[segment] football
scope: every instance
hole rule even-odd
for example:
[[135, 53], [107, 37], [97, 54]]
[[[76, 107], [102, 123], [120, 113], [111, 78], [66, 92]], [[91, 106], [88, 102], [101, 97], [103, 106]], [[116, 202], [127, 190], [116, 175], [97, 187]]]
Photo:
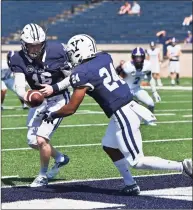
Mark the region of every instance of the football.
[[43, 95], [40, 91], [36, 90], [29, 90], [27, 94], [27, 98], [28, 104], [32, 107], [40, 106], [44, 100], [44, 96]]

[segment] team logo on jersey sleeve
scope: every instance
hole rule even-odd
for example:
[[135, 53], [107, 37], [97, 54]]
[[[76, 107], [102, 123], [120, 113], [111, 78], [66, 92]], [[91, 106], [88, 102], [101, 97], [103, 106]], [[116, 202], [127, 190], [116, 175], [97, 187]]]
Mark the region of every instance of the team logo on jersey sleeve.
[[35, 71], [34, 67], [32, 65], [28, 65], [26, 68], [26, 71], [29, 73], [31, 73]]

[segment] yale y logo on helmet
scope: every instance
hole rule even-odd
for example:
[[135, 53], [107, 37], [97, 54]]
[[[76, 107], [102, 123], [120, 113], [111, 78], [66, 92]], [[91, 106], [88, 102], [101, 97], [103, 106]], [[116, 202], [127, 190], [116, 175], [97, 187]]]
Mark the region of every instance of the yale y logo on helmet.
[[67, 50], [69, 58], [73, 66], [74, 66], [81, 63], [83, 60], [88, 59], [94, 57], [97, 51], [96, 46], [95, 40], [91, 37], [89, 35], [83, 34], [73, 36], [68, 42], [67, 45]]

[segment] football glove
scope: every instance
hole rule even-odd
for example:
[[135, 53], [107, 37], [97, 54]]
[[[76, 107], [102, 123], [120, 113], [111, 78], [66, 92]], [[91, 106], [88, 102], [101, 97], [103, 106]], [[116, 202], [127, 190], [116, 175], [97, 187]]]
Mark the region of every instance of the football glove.
[[47, 111], [43, 112], [40, 113], [43, 114], [42, 120], [48, 123], [52, 123], [53, 124], [54, 119], [52, 115], [53, 115], [53, 112]]
[[161, 100], [161, 98], [157, 92], [156, 90], [153, 94], [153, 96], [155, 100], [155, 102], [160, 102]]

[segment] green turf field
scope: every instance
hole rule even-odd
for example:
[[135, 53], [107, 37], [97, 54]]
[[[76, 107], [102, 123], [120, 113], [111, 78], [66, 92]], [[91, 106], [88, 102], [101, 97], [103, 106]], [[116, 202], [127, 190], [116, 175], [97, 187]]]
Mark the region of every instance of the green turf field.
[[[59, 175], [55, 178], [58, 180], [67, 180], [78, 179], [99, 178], [118, 177], [119, 173], [103, 151], [100, 143], [103, 136], [109, 120], [102, 112], [99, 106], [90, 98], [86, 97], [83, 103], [75, 115], [65, 118], [51, 140], [53, 145], [58, 146], [60, 151], [66, 154], [71, 158], [70, 162], [66, 167], [61, 169]], [[156, 104], [155, 114], [157, 115], [158, 123], [156, 127], [141, 125], [141, 130], [143, 138], [144, 154], [149, 155], [157, 156], [174, 160], [181, 160], [192, 157], [192, 91], [159, 90], [163, 102]], [[28, 111], [20, 109], [20, 103], [16, 96], [9, 91], [4, 104], [5, 109], [2, 113], [2, 119], [1, 123], [2, 129], [2, 176], [10, 176], [10, 178], [2, 179], [2, 185], [10, 184], [13, 185], [29, 184], [39, 172], [39, 152], [29, 149], [26, 140], [26, 136], [27, 130], [25, 126], [27, 114]], [[156, 173], [161, 173], [164, 171], [154, 171], [132, 170], [133, 175]], [[185, 84], [190, 84], [190, 80], [181, 80]], [[52, 160], [50, 165], [54, 164]]]

